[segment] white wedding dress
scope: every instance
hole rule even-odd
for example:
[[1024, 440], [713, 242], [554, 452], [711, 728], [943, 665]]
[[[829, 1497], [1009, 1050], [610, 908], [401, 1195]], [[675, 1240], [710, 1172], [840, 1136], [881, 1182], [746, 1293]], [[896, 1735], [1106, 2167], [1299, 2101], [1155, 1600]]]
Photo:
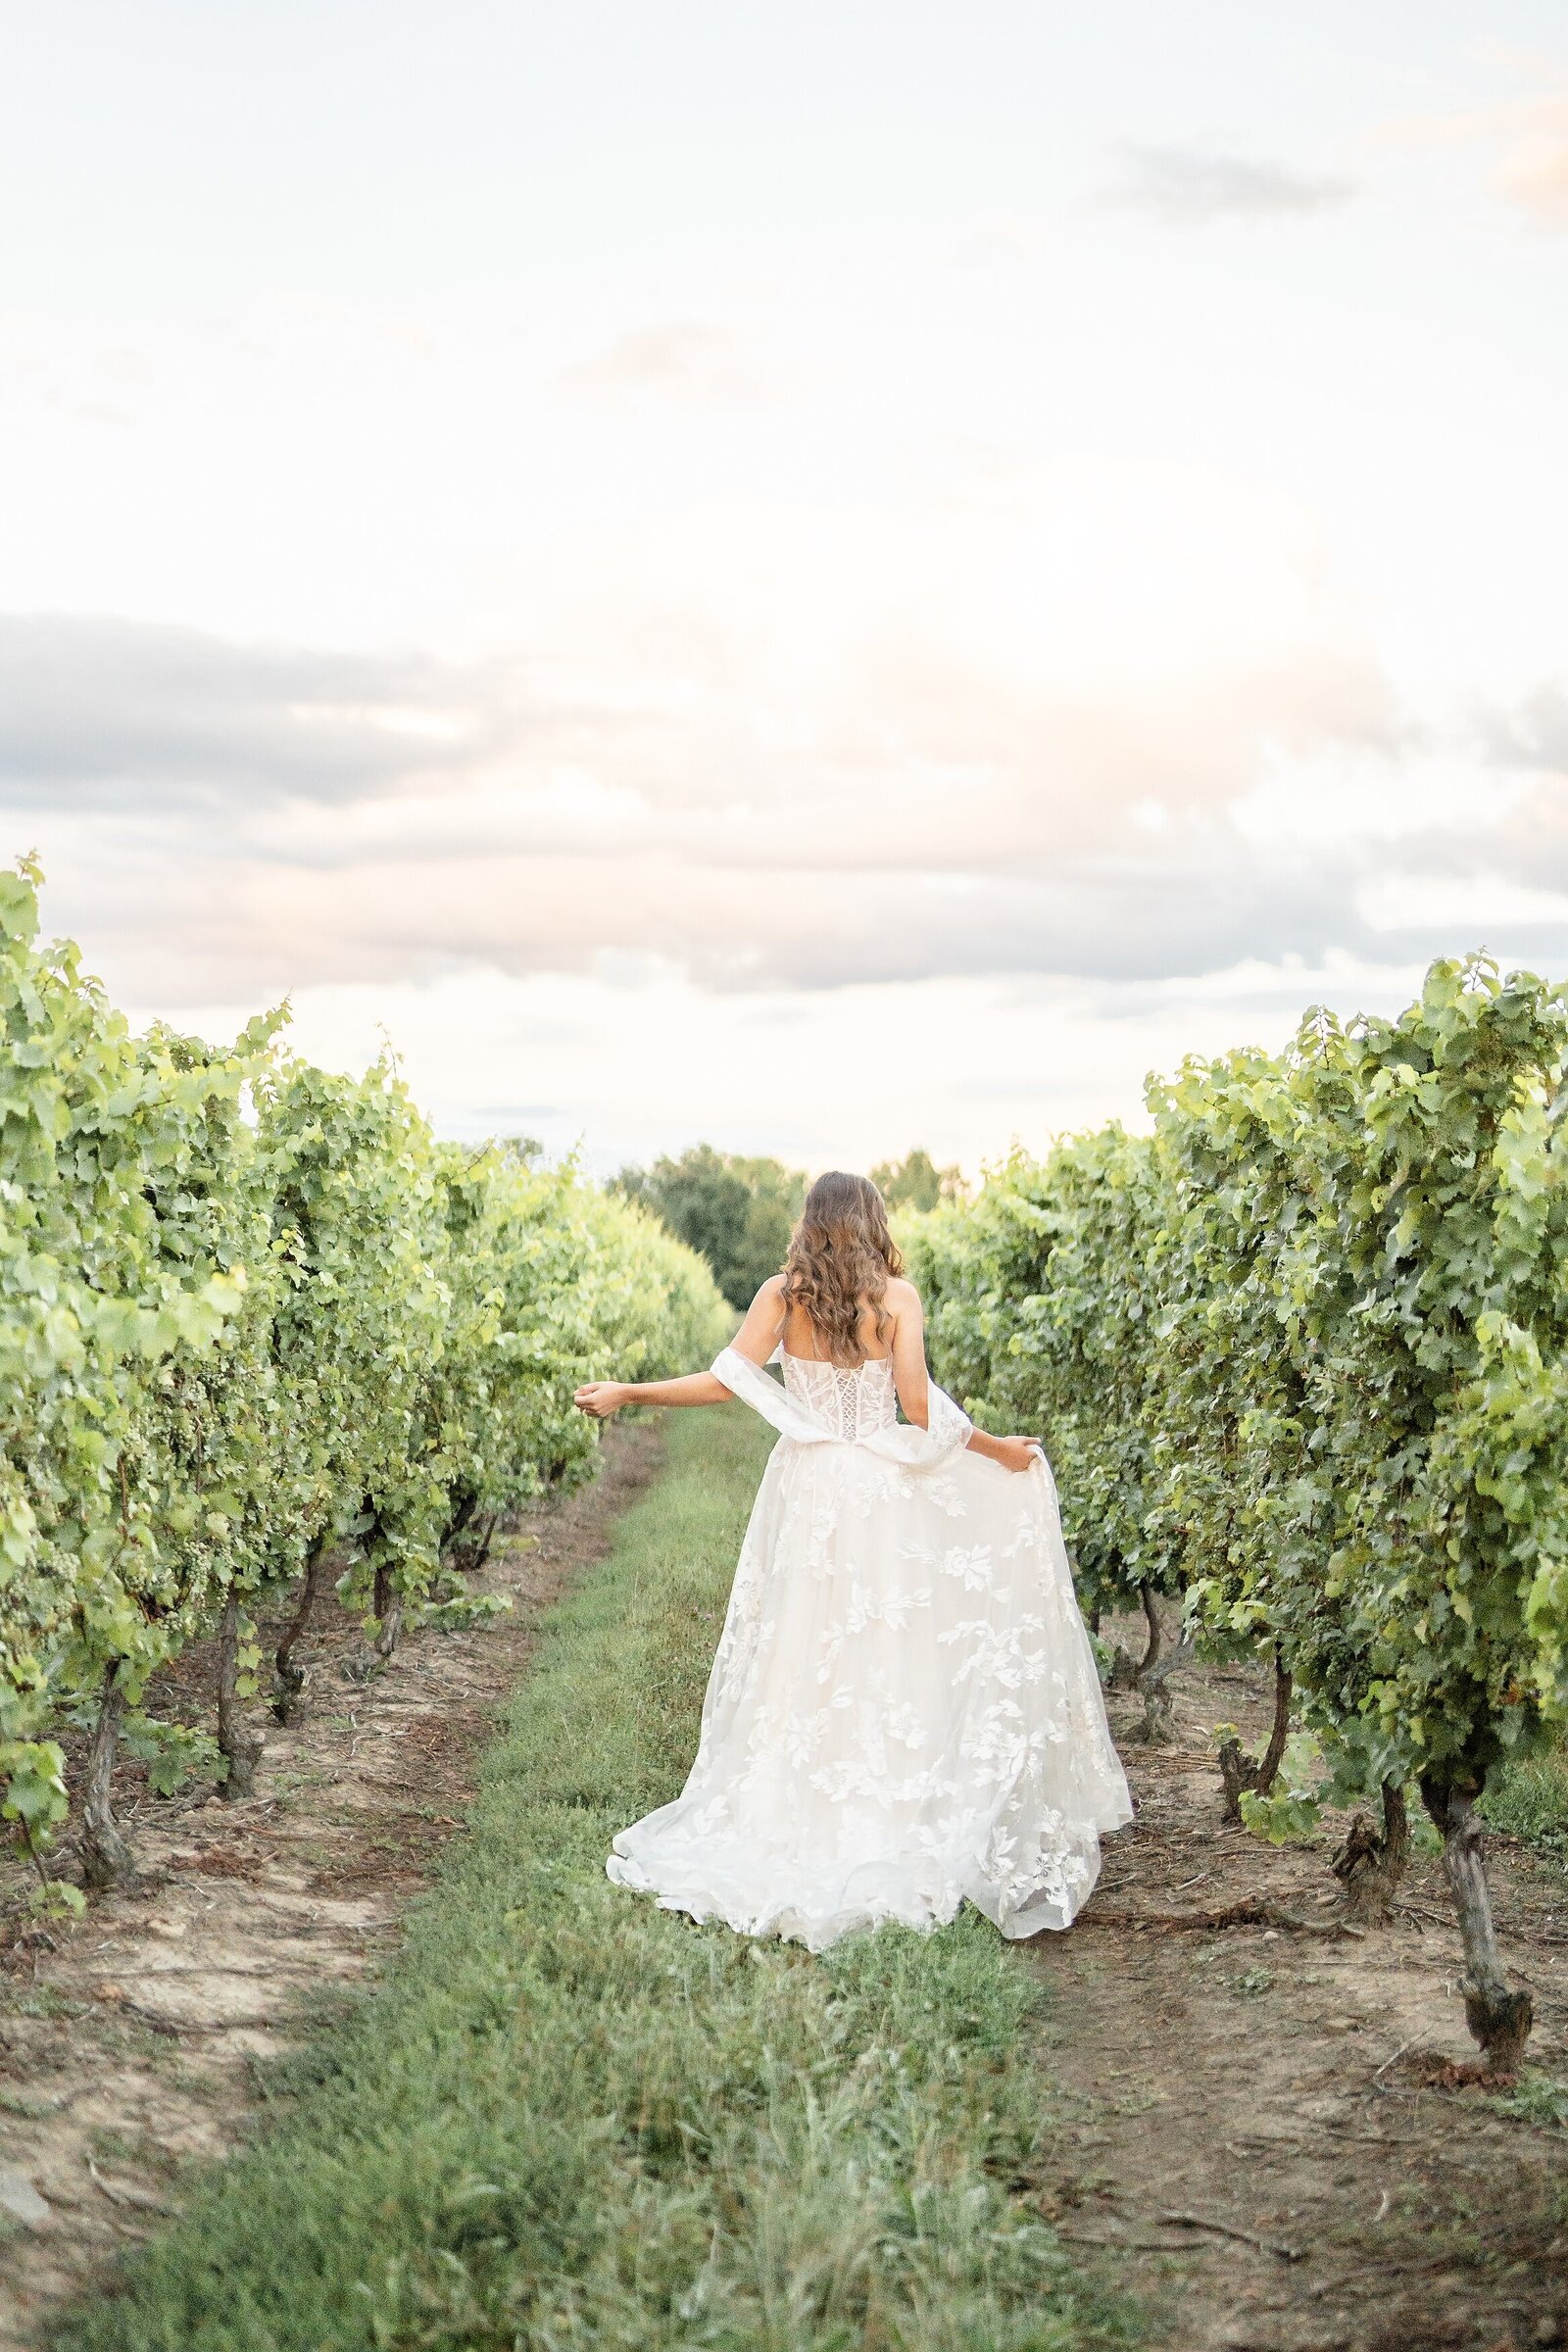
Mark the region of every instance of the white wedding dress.
[[1099, 1875], [1099, 1838], [1132, 1818], [1128, 1788], [1108, 1733], [1095, 1663], [1077, 1607], [1048, 1464], [1016, 1474], [964, 1449], [970, 1420], [934, 1383], [927, 1431], [899, 1423], [891, 1361], [869, 1358], [855, 1370], [783, 1354], [783, 1385], [728, 1348], [711, 1366], [720, 1382], [781, 1430], [753, 1509], [706, 1695], [698, 1753], [680, 1796], [617, 1835], [606, 1866], [611, 1879], [700, 1920], [717, 1918], [743, 1934], [788, 1936], [818, 1951], [849, 1931], [888, 1920], [924, 1928], [951, 1921], [966, 1896], [1010, 1938], [1069, 1926]]

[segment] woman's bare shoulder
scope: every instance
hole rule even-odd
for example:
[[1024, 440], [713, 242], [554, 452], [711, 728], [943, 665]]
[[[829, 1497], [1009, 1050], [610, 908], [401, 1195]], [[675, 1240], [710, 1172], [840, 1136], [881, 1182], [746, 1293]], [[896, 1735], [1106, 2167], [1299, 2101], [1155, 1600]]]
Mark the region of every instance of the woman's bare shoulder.
[[887, 1305], [896, 1315], [921, 1311], [921, 1302], [919, 1293], [913, 1283], [903, 1277], [889, 1277], [885, 1295]]

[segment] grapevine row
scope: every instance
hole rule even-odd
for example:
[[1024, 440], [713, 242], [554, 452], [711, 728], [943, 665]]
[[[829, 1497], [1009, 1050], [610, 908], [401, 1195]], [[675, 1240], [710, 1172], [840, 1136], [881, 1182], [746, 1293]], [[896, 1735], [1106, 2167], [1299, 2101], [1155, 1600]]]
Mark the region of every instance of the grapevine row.
[[1529, 1993], [1506, 1979], [1493, 1927], [1476, 1804], [1498, 1766], [1561, 1736], [1568, 1709], [1568, 1005], [1562, 992], [1480, 958], [1433, 964], [1418, 1002], [1396, 1020], [1307, 1014], [1284, 1054], [1238, 1051], [1150, 1086], [1152, 1134], [1108, 1130], [1064, 1142], [1042, 1163], [1017, 1155], [994, 1172], [974, 1205], [944, 1208], [910, 1226], [911, 1271], [927, 1296], [936, 1372], [990, 1424], [1045, 1430], [1090, 1612], [1180, 1596], [1187, 1636], [1220, 1654], [1260, 1653], [1275, 1666], [1280, 1703], [1268, 1757], [1226, 1756], [1232, 1800], [1267, 1784], [1292, 1707], [1323, 1743], [1336, 1801], [1366, 1797], [1382, 1810], [1337, 1866], [1363, 1897], [1386, 1904], [1407, 1849], [1404, 1790], [1413, 1786], [1440, 1835], [1465, 1944], [1467, 2020], [1491, 2064], [1514, 2064], [1532, 2025]]
[[574, 1386], [611, 1369], [656, 1377], [704, 1359], [722, 1334], [723, 1308], [705, 1265], [640, 1210], [509, 1146], [464, 1147], [435, 1140], [387, 1058], [358, 1079], [325, 1074], [286, 1051], [280, 1014], [255, 1020], [232, 1048], [218, 1051], [162, 1027], [134, 1037], [67, 946], [38, 947], [37, 871], [27, 864], [0, 879], [0, 1801], [55, 1905], [80, 1896], [48, 1870], [47, 1849], [70, 1812], [59, 1731], [74, 1720], [91, 1732], [76, 1841], [87, 1885], [113, 1885], [131, 1868], [110, 1796], [115, 1752], [126, 1738], [170, 1778], [211, 1738], [144, 1713], [148, 1680], [197, 1637], [218, 1635], [217, 1771], [231, 1795], [250, 1789], [259, 1743], [243, 1701], [256, 1690], [258, 1604], [293, 1590], [298, 1599], [276, 1662], [282, 1700], [301, 1681], [292, 1651], [324, 1579], [358, 1610], [384, 1657], [409, 1620], [458, 1622], [493, 1606], [464, 1592], [463, 1570], [481, 1561], [498, 1519], [526, 1498], [589, 1474], [596, 1432], [569, 1404]]

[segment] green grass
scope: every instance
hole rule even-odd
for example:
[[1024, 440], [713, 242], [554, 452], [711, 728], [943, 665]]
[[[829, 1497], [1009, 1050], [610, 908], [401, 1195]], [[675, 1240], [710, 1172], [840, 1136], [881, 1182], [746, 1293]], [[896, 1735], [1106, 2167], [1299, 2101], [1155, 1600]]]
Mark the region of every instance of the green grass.
[[1525, 1761], [1506, 1765], [1487, 1791], [1480, 1808], [1492, 1828], [1529, 1842], [1568, 1863], [1568, 1745], [1558, 1745]]
[[197, 2181], [183, 2219], [127, 2263], [119, 2291], [68, 2316], [51, 2340], [66, 2352], [539, 2352], [713, 2346], [727, 2352], [1055, 2352], [1133, 2340], [1126, 2311], [1097, 2290], [1011, 2183], [1048, 2156], [1045, 2090], [1027, 2056], [1038, 1977], [972, 1912], [926, 1938], [897, 1928], [847, 1938], [822, 1958], [680, 1919], [606, 1881], [602, 1862], [613, 1831], [677, 1790], [690, 1759], [706, 1674], [767, 1433], [739, 1411], [670, 1417], [668, 1470], [620, 1522], [614, 1550], [556, 1611], [489, 1761], [467, 1838], [414, 1914], [404, 1950], [381, 1990], [274, 2076], [268, 2123], [252, 2150]]

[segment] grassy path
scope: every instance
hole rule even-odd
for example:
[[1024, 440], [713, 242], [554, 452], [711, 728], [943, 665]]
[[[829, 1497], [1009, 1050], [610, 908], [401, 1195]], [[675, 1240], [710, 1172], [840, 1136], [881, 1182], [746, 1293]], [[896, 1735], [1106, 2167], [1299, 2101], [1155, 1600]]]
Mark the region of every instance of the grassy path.
[[613, 1550], [551, 1615], [461, 1842], [413, 1917], [400, 1960], [355, 2020], [291, 2066], [260, 2142], [196, 2191], [181, 2221], [133, 2260], [120, 2294], [68, 2317], [51, 2339], [65, 2352], [573, 2352], [578, 2348], [721, 2347], [723, 2352], [1060, 2352], [1130, 2340], [1125, 2325], [1012, 2184], [1029, 2180], [1044, 2158], [1042, 2085], [1026, 2054], [1043, 1996], [1038, 1972], [972, 1914], [927, 1939], [897, 1930], [848, 1939], [823, 1959], [678, 1919], [606, 1882], [602, 1860], [614, 1829], [677, 1791], [690, 1758], [706, 1675], [768, 1433], [740, 1409], [670, 1417], [668, 1469], [620, 1522]]

